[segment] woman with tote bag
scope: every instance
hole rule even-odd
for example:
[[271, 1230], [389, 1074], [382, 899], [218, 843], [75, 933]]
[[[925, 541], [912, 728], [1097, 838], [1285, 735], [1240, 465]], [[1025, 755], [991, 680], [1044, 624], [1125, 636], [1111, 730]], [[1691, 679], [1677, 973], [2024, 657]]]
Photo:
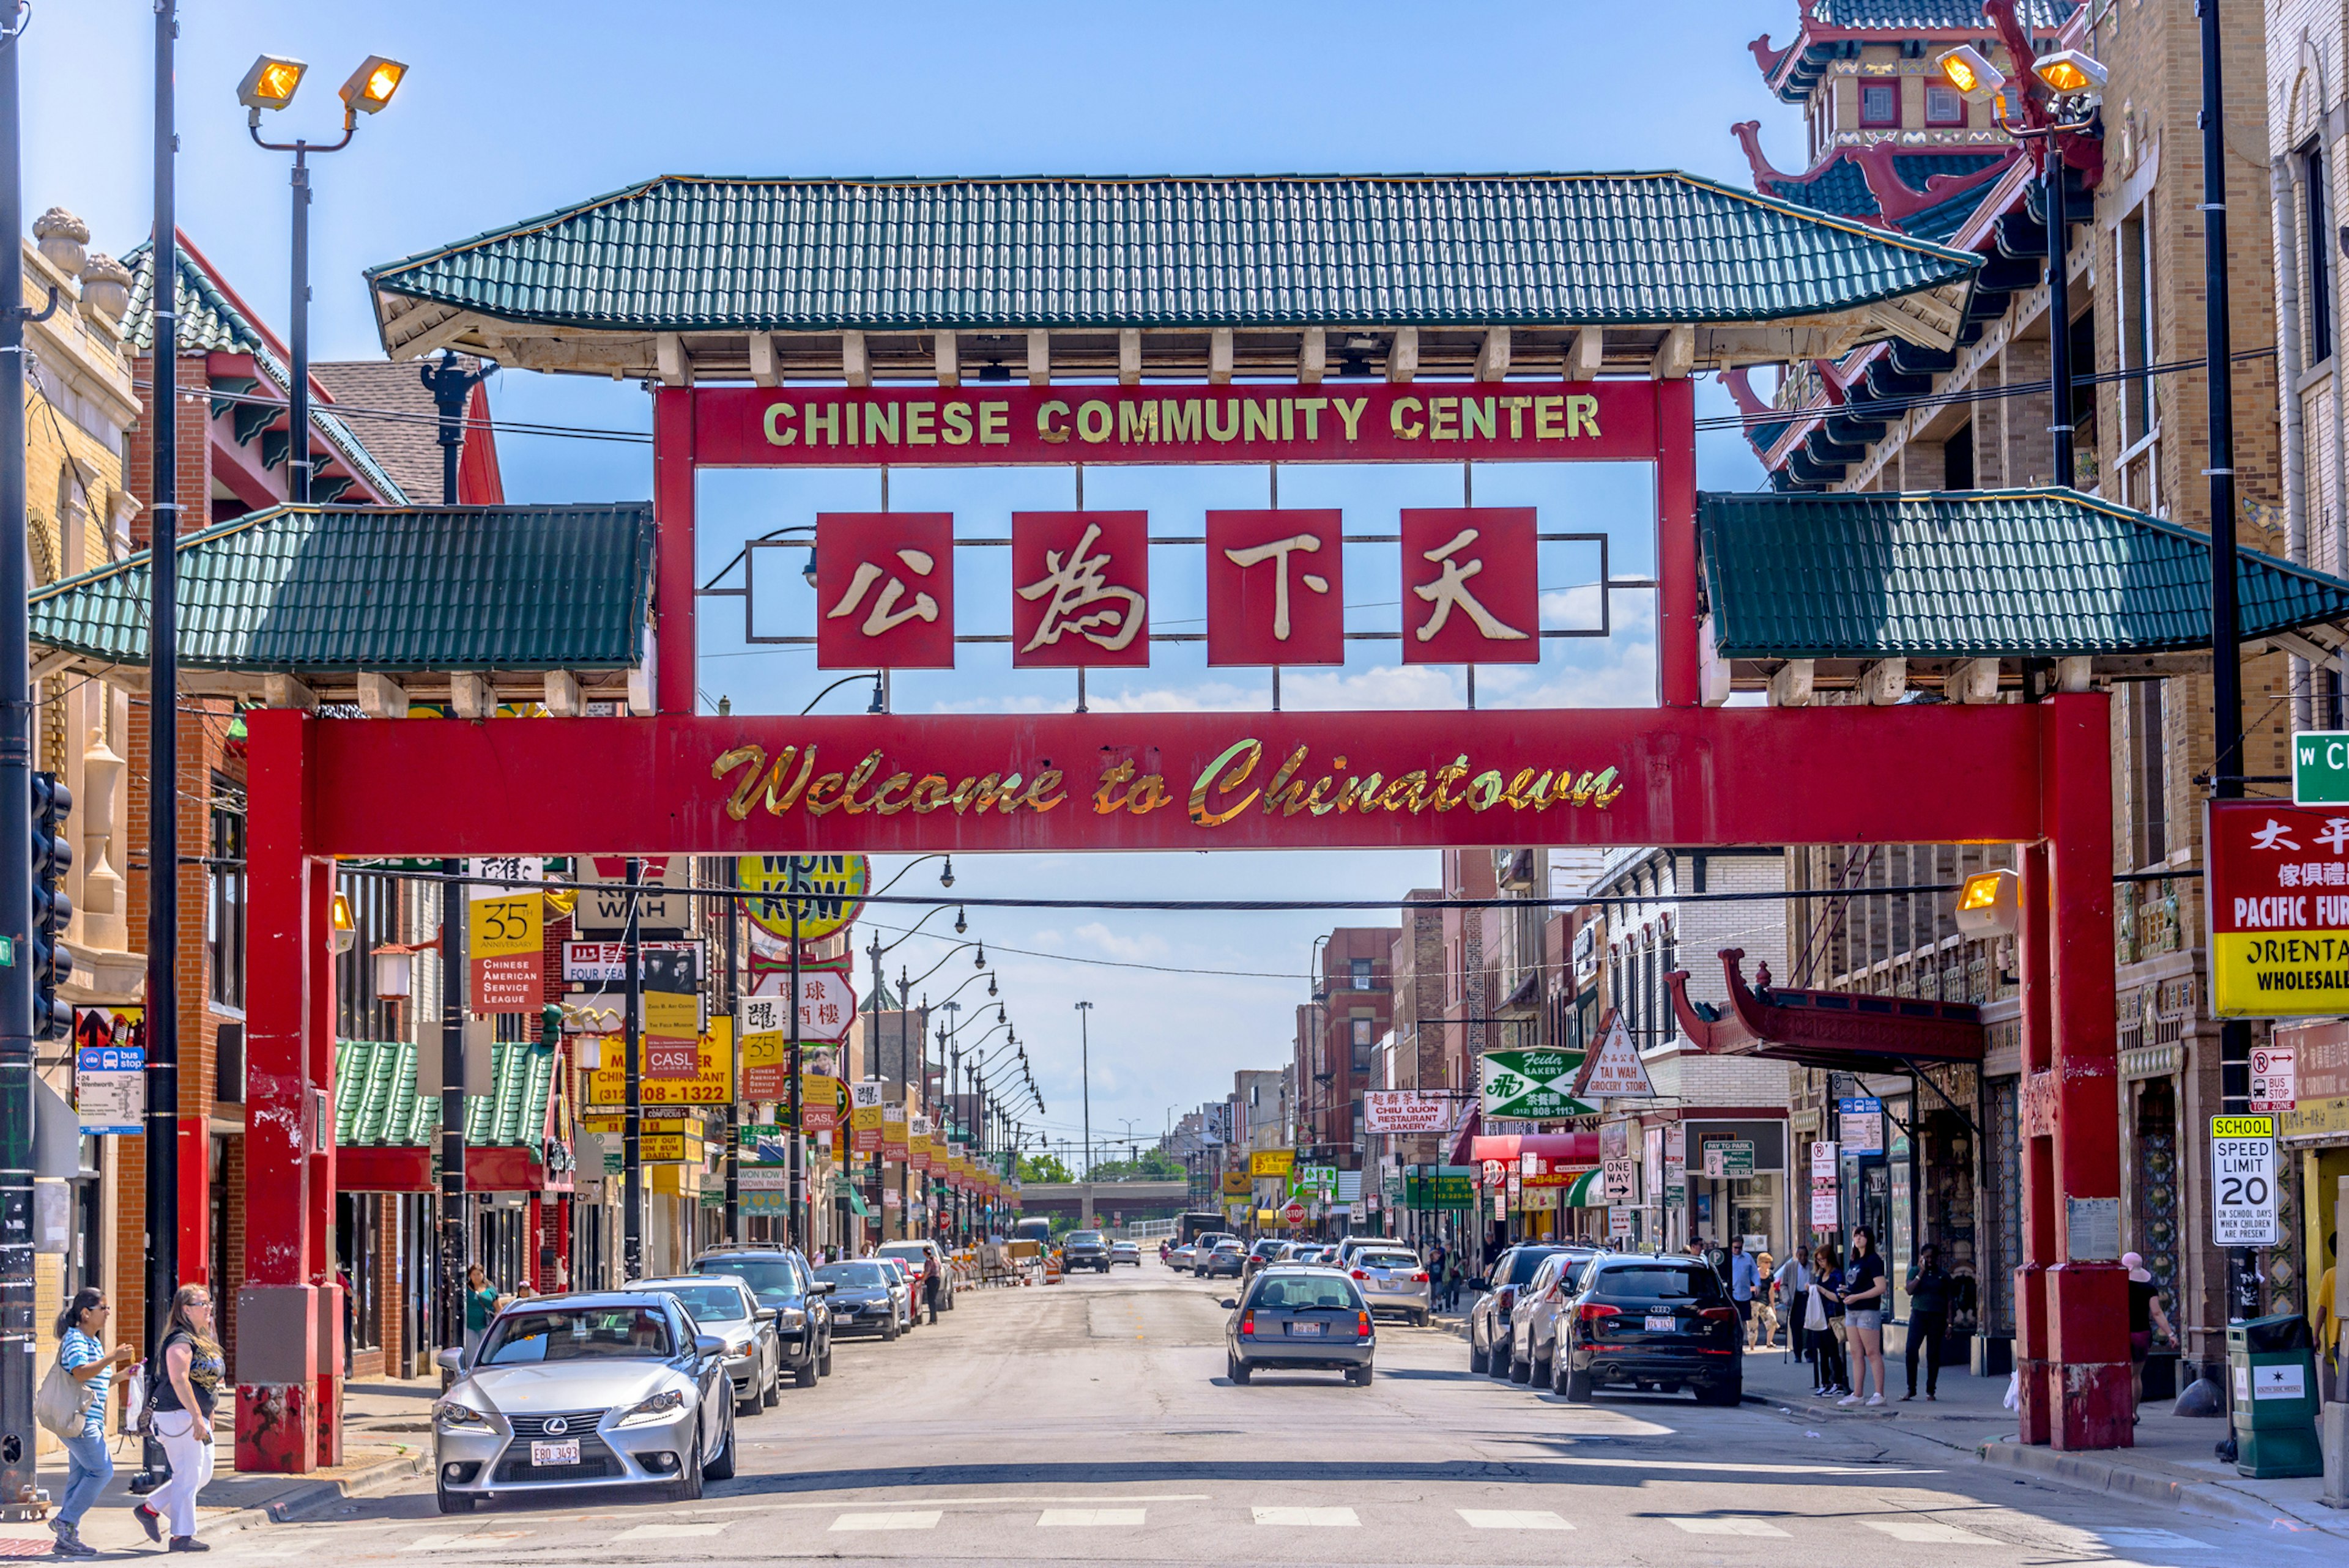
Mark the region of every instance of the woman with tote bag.
[[60, 1342], [57, 1357], [36, 1400], [40, 1421], [63, 1440], [68, 1458], [68, 1479], [57, 1510], [48, 1522], [56, 1537], [55, 1554], [66, 1557], [91, 1557], [98, 1553], [78, 1537], [78, 1524], [114, 1472], [104, 1435], [107, 1401], [114, 1369], [135, 1358], [128, 1346], [108, 1350], [101, 1342], [110, 1309], [99, 1289], [83, 1288], [67, 1304], [56, 1325]]

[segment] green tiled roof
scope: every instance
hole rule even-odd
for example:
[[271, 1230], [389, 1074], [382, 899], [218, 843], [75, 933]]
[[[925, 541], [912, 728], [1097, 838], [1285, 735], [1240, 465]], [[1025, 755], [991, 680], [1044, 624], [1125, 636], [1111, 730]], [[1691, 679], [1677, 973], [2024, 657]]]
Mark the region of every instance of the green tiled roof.
[[[269, 672], [630, 668], [641, 661], [653, 574], [653, 526], [648, 504], [428, 509], [278, 507], [184, 535], [179, 543], [181, 659], [193, 668]], [[121, 562], [40, 589], [30, 597], [34, 644], [117, 665], [146, 662], [150, 555], [142, 551]]]
[[[338, 1146], [427, 1147], [438, 1138], [440, 1124], [439, 1100], [417, 1093], [416, 1047], [412, 1043], [339, 1040], [336, 1047], [336, 1140]], [[465, 1140], [472, 1147], [535, 1145], [543, 1133], [555, 1068], [555, 1055], [525, 1042], [499, 1042], [492, 1047], [492, 1093], [467, 1099]]]
[[374, 288], [514, 322], [607, 331], [887, 330], [1311, 325], [1640, 325], [1764, 321], [1849, 309], [1968, 279], [1978, 259], [1682, 173], [1465, 176], [815, 180], [668, 176], [369, 271]]
[[[1712, 492], [1700, 497], [1700, 524], [1715, 639], [1722, 656], [1821, 658], [2037, 656], [2191, 651], [2209, 645], [2208, 539], [2198, 531], [2061, 489], [1994, 492], [1789, 494]], [[2242, 551], [2238, 576], [2245, 639], [2349, 617], [2349, 583], [2264, 554]]]
[[[1981, 0], [1813, 0], [1807, 8], [1809, 20], [1816, 26], [1833, 28], [1904, 30], [1978, 30], [1987, 36], [1993, 32], [1983, 15]], [[2025, 0], [2018, 7], [2018, 15], [2030, 26], [2044, 28], [2057, 27], [2076, 7], [2077, 0]]]

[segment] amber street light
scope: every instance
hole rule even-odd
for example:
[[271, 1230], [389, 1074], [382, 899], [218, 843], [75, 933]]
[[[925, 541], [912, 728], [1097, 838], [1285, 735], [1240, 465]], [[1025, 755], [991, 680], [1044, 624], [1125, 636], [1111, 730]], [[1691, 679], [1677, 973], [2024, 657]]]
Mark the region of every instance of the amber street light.
[[2008, 78], [1981, 51], [1969, 45], [1960, 45], [1944, 53], [1937, 63], [1945, 79], [1969, 101], [1981, 102], [1992, 99], [2005, 85]]
[[292, 224], [289, 403], [289, 499], [296, 504], [307, 504], [312, 497], [313, 462], [310, 447], [307, 211], [309, 203], [308, 155], [339, 150], [351, 140], [359, 113], [373, 115], [388, 105], [403, 80], [408, 67], [384, 57], [369, 56], [337, 91], [344, 106], [342, 138], [332, 143], [264, 141], [260, 129], [263, 110], [280, 111], [289, 107], [308, 69], [304, 61], [264, 54], [248, 70], [238, 87], [238, 101], [248, 108], [248, 131], [255, 144], [267, 150], [294, 151]]

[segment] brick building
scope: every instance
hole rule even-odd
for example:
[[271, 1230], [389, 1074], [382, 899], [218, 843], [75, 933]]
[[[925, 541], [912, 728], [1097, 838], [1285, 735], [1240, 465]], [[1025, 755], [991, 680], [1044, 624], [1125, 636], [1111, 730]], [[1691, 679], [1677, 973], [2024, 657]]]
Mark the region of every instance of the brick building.
[[1392, 1003], [1392, 950], [1396, 933], [1391, 928], [1340, 927], [1316, 941], [1312, 999], [1297, 1009], [1292, 1060], [1297, 1097], [1296, 1119], [1299, 1162], [1337, 1166], [1342, 1171], [1359, 1172], [1365, 1167], [1361, 1097], [1372, 1085], [1373, 1050], [1390, 1026]]

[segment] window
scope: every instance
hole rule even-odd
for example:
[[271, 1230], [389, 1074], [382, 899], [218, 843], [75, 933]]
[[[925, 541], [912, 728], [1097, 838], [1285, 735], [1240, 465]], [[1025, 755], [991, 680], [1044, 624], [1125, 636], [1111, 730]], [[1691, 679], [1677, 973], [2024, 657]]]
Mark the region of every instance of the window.
[[1895, 80], [1872, 80], [1860, 83], [1860, 125], [1864, 128], [1895, 128], [1900, 124], [1899, 99], [1899, 84]]
[[1949, 436], [1943, 446], [1943, 489], [1950, 490], [1970, 490], [1976, 487], [1973, 427], [1970, 421]]
[[243, 791], [231, 781], [215, 774], [212, 782], [208, 854], [212, 863], [207, 867], [205, 934], [209, 998], [215, 1003], [239, 1010], [243, 1006], [247, 920], [246, 910], [246, 824]]
[[341, 879], [339, 886], [350, 903], [355, 922], [355, 939], [349, 951], [336, 957], [337, 1031], [341, 1038], [382, 1041], [397, 1037], [393, 1003], [377, 995], [373, 948], [397, 939], [399, 882], [391, 878], [369, 875]]
[[1926, 88], [1926, 119], [1929, 127], [1963, 127], [1967, 122], [1966, 101], [1954, 88], [1929, 83]]
[[1371, 989], [1373, 985], [1373, 961], [1368, 958], [1357, 957], [1350, 960], [1350, 988], [1360, 991]]
[[2306, 222], [2302, 232], [2307, 262], [2302, 297], [2309, 325], [2303, 363], [2313, 366], [2331, 357], [2333, 351], [2333, 302], [2330, 271], [2330, 227], [2326, 167], [2321, 148], [2313, 148], [2303, 156]]
[[2135, 683], [2128, 696], [2130, 769], [2137, 841], [2137, 865], [2146, 868], [2165, 860], [2168, 852], [2166, 819], [2167, 799], [2166, 761], [2165, 683], [2157, 679]]
[[[2123, 444], [2133, 447], [2151, 434], [2158, 418], [2152, 377], [2142, 373], [2150, 363], [2154, 343], [2153, 256], [2147, 239], [2142, 207], [2123, 220], [2117, 230], [2117, 270], [2116, 295], [2119, 324], [2117, 343], [2120, 369], [2135, 373], [2122, 384]], [[2125, 494], [2125, 504], [2150, 507], [2149, 498]]]

